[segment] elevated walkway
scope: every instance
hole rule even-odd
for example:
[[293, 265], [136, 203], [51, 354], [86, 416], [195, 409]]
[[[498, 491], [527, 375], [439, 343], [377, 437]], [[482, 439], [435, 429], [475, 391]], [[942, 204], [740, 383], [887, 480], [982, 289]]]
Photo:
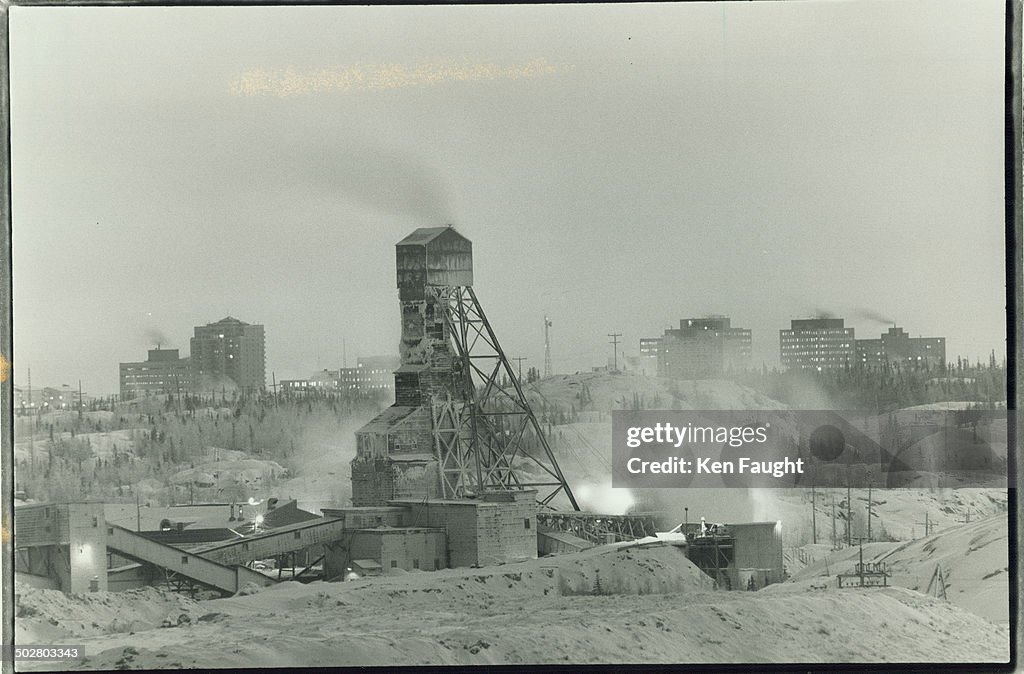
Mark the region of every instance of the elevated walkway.
[[656, 532], [655, 513], [637, 513], [625, 515], [611, 515], [580, 511], [572, 512], [542, 512], [537, 515], [539, 533], [558, 532], [569, 534], [597, 545], [615, 542], [635, 540], [649, 536], [654, 536]]
[[221, 564], [241, 565], [256, 560], [271, 558], [291, 552], [302, 550], [315, 545], [334, 542], [342, 538], [346, 532], [345, 520], [341, 518], [321, 518], [315, 521], [302, 522], [277, 528], [267, 532], [225, 542], [213, 543], [193, 548], [192, 552], [207, 560], [215, 561]]
[[245, 567], [225, 565], [186, 551], [154, 541], [117, 525], [107, 524], [107, 550], [130, 560], [159, 567], [174, 575], [184, 577], [196, 583], [232, 594], [236, 593], [248, 583], [254, 583], [260, 586], [273, 584], [273, 579]]
[[577, 552], [594, 547], [594, 543], [588, 540], [567, 533], [558, 531], [538, 531], [538, 554], [544, 555]]

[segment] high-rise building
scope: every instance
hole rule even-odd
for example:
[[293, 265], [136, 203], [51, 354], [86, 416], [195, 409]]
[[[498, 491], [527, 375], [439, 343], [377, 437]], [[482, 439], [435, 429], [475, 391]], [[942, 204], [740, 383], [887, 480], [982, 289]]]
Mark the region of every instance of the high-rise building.
[[854, 365], [856, 361], [856, 350], [853, 328], [845, 328], [843, 318], [792, 319], [790, 329], [780, 330], [780, 351], [781, 363], [784, 369], [825, 370], [842, 368]]
[[907, 365], [929, 369], [934, 369], [945, 365], [945, 337], [912, 337], [901, 328], [893, 326], [878, 339], [856, 339], [856, 362], [869, 367], [879, 367], [886, 363]]
[[189, 358], [179, 358], [179, 349], [162, 349], [158, 348], [149, 350], [147, 360], [143, 362], [132, 362], [120, 363], [120, 396], [123, 401], [142, 396], [165, 394], [177, 394], [190, 391], [194, 383], [194, 378]]
[[751, 330], [731, 327], [731, 319], [720, 316], [715, 317], [680, 319], [679, 328], [666, 330], [661, 338], [641, 338], [641, 359], [656, 360], [658, 376], [686, 379], [718, 377], [730, 372], [745, 370], [751, 366]]
[[216, 322], [194, 328], [194, 336], [191, 340], [191, 356], [193, 369], [198, 379], [208, 375], [230, 377], [242, 391], [251, 392], [262, 390], [265, 385], [265, 350], [263, 325], [247, 323], [229, 316]]

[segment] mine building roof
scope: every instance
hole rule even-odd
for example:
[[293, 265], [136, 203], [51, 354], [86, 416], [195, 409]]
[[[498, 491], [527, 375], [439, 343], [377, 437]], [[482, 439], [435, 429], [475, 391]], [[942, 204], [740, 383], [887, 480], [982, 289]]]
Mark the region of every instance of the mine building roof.
[[[455, 231], [451, 225], [446, 226], [418, 228], [410, 234], [400, 241], [395, 245], [426, 245], [442, 234], [448, 231]], [[460, 238], [463, 235], [459, 234]]]
[[422, 408], [417, 407], [392, 405], [384, 410], [373, 419], [367, 423], [357, 431], [357, 434], [368, 433], [383, 433], [388, 431], [411, 414]]

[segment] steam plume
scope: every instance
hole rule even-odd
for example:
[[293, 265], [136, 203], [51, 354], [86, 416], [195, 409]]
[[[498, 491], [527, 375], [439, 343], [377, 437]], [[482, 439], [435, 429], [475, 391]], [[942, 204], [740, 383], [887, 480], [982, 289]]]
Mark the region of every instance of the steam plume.
[[855, 315], [860, 318], [883, 324], [894, 324], [895, 320], [880, 313], [874, 310], [863, 308], [857, 308], [855, 311]]

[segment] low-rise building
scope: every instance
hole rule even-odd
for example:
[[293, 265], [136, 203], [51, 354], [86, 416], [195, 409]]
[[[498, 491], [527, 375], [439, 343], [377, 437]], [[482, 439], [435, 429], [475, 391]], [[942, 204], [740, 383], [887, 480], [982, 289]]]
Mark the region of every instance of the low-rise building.
[[730, 372], [746, 370], [751, 366], [751, 330], [733, 327], [729, 318], [722, 316], [681, 319], [678, 329], [667, 329], [661, 338], [641, 338], [641, 360], [656, 361], [658, 375], [680, 379], [694, 379], [719, 377]]
[[856, 339], [856, 362], [867, 367], [881, 367], [887, 363], [926, 369], [938, 369], [945, 365], [945, 337], [912, 337], [899, 327], [893, 326], [877, 339]]
[[338, 389], [364, 393], [378, 391], [390, 392], [394, 390], [394, 374], [401, 364], [399, 357], [385, 356], [376, 356], [372, 357], [359, 357], [355, 368], [341, 368], [338, 372]]

